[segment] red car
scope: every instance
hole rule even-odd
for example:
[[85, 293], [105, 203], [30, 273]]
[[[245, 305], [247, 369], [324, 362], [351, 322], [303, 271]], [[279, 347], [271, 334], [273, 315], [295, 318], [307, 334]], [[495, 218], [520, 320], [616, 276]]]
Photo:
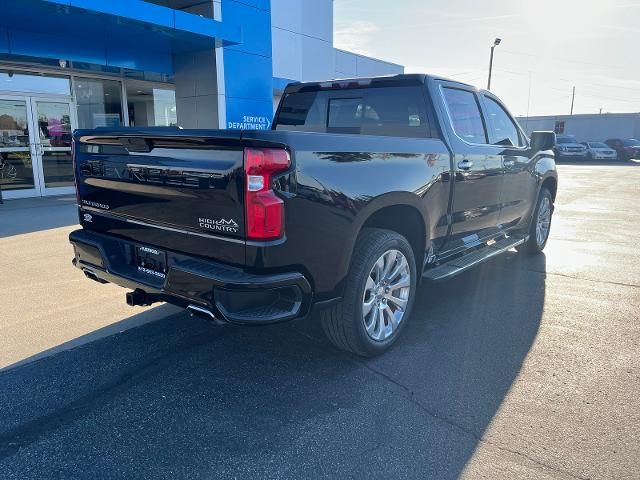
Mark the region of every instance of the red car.
[[640, 159], [640, 140], [636, 139], [610, 139], [605, 142], [609, 147], [615, 150], [618, 154], [618, 159], [621, 160]]

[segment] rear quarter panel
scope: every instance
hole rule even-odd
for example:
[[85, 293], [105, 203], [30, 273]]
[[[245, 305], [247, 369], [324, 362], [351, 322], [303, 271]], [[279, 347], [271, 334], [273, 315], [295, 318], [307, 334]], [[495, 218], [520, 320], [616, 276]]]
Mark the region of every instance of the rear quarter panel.
[[266, 132], [245, 132], [242, 143], [259, 145], [264, 142], [288, 145], [291, 150], [294, 170], [279, 193], [285, 200], [286, 239], [266, 247], [249, 243], [247, 247], [247, 263], [256, 267], [295, 268], [308, 274], [314, 285], [318, 302], [340, 295], [358, 233], [371, 215], [385, 206], [407, 205], [416, 209], [423, 219], [427, 238], [437, 241], [446, 235], [446, 222], [443, 218], [447, 211], [449, 200], [449, 188], [450, 156], [443, 142], [437, 139], [396, 138], [359, 135], [341, 135], [278, 131]]

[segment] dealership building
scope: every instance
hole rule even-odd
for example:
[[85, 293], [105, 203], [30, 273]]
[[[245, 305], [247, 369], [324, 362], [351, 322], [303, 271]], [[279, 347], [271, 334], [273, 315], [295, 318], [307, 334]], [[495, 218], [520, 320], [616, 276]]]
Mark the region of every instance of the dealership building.
[[5, 199], [69, 193], [73, 191], [70, 134], [75, 128], [167, 126], [196, 128], [270, 129], [274, 109], [284, 87], [290, 82], [403, 73], [402, 66], [336, 49], [333, 45], [333, 0], [317, 0], [0, 0], [0, 188]]

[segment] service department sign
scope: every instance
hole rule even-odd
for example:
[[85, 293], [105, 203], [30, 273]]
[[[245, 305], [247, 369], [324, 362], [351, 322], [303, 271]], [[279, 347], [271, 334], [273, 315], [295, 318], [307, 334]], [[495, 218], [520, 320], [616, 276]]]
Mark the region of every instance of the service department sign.
[[254, 130], [270, 130], [272, 122], [269, 117], [261, 116], [243, 115], [241, 121], [227, 121], [227, 129]]

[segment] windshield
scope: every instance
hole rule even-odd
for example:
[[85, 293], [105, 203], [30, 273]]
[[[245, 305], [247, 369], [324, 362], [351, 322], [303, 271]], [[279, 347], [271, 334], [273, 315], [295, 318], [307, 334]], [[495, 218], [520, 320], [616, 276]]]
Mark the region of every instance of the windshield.
[[624, 146], [640, 146], [640, 140], [634, 139], [629, 139], [623, 141]]
[[587, 145], [591, 148], [609, 148], [605, 143], [599, 142], [591, 142]]
[[558, 144], [569, 143], [576, 143], [576, 141], [575, 137], [571, 136], [564, 136], [562, 137], [558, 136], [557, 138], [557, 142]]

